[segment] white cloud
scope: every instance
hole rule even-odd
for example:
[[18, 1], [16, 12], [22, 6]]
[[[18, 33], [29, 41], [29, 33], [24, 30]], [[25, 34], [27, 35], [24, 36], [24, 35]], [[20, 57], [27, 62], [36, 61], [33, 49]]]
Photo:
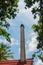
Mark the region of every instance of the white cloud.
[[43, 65], [43, 62], [39, 59], [36, 64], [37, 65]]
[[17, 24], [15, 24], [13, 19], [12, 18], [10, 19], [6, 18], [6, 21], [11, 25], [9, 26], [13, 26], [13, 27]]
[[9, 42], [5, 40], [7, 39], [0, 39], [0, 43], [4, 42], [3, 43], [5, 44]]
[[18, 5], [24, 4], [22, 0], [20, 0], [18, 4], [20, 4]]
[[13, 38], [11, 38], [11, 44], [18, 45], [19, 45], [19, 44], [18, 40], [17, 40]]
[[20, 45], [19, 44], [18, 40], [17, 40], [13, 38], [11, 38], [11, 44], [5, 39], [0, 39], [0, 43], [4, 42], [2, 43], [7, 44], [14, 45], [12, 44], [16, 45]]
[[36, 39], [36, 35], [33, 33], [32, 32], [31, 41], [28, 40], [26, 44], [26, 54], [28, 54], [29, 52], [33, 52], [38, 49], [36, 48], [38, 43]]
[[33, 36], [32, 39], [29, 44], [29, 51], [33, 51], [36, 50], [37, 45], [36, 36]]
[[23, 9], [25, 6], [24, 0], [19, 0], [18, 7], [19, 9]]
[[19, 52], [19, 56], [20, 54], [20, 46], [18, 50]]

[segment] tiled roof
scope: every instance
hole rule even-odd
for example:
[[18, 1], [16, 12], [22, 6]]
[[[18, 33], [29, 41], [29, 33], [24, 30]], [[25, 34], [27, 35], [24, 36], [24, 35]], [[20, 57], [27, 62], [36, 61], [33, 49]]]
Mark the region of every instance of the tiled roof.
[[27, 59], [25, 63], [20, 63], [20, 60], [14, 60], [2, 61], [1, 60], [0, 65], [32, 65], [33, 63], [33, 59]]

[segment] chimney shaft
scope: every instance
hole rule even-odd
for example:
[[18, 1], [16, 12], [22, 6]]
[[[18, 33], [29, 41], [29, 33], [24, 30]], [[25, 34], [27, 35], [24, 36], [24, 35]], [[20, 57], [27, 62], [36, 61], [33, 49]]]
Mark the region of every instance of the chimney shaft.
[[21, 41], [20, 48], [20, 60], [21, 62], [25, 62], [26, 60], [25, 49], [25, 35], [24, 30], [24, 26], [25, 25], [21, 24], [20, 32], [21, 30], [20, 34], [21, 32], [20, 37], [21, 35], [21, 40], [20, 43]]

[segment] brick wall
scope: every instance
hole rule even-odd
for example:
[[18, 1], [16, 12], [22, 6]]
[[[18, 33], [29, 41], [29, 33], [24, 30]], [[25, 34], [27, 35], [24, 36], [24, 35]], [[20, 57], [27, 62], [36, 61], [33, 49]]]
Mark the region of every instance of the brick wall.
[[15, 60], [3, 61], [0, 62], [0, 65], [32, 65], [33, 64], [33, 60], [32, 59], [28, 59], [27, 61], [26, 59], [26, 63], [20, 63], [20, 61], [19, 60]]

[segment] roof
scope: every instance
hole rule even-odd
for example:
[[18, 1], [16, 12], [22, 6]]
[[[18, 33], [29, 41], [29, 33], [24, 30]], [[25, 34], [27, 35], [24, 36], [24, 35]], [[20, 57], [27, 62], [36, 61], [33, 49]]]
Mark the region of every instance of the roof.
[[0, 65], [32, 65], [33, 63], [33, 59], [28, 59], [27, 58], [26, 63], [21, 63], [20, 60], [14, 60], [2, 61], [1, 60]]

